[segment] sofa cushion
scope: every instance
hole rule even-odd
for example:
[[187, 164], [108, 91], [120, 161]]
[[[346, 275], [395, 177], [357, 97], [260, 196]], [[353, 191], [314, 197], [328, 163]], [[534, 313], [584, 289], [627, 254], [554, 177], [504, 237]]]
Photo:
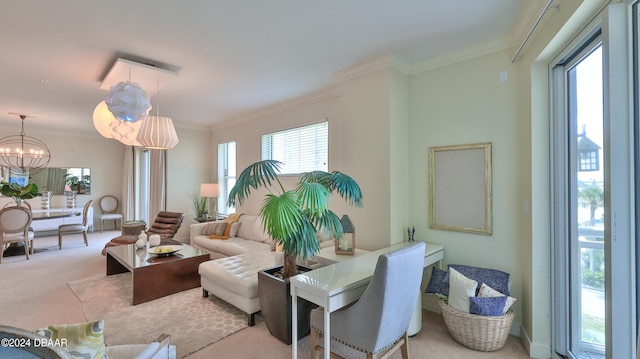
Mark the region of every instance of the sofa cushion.
[[253, 228], [256, 220], [260, 221], [260, 218], [258, 216], [250, 215], [243, 215], [239, 220], [240, 225], [238, 229], [237, 236], [238, 237], [246, 239], [253, 239]]
[[254, 298], [258, 297], [258, 285], [257, 272], [264, 269], [274, 266], [275, 260], [275, 253], [268, 251], [246, 253], [226, 258], [222, 258], [205, 262], [200, 264], [198, 272], [200, 275], [214, 281], [218, 285], [245, 298]]
[[199, 247], [212, 252], [216, 252], [226, 256], [232, 256], [246, 253], [254, 251], [261, 251], [270, 252], [270, 245], [260, 242], [248, 240], [237, 237], [233, 237], [226, 240], [216, 239], [211, 239], [206, 236], [200, 235], [193, 238], [194, 243]]

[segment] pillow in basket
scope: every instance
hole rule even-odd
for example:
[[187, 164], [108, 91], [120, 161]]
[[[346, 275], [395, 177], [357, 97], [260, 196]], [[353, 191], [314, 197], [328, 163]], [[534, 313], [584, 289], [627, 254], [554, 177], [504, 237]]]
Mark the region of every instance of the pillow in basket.
[[478, 293], [478, 297], [490, 298], [493, 297], [505, 297], [505, 303], [501, 315], [504, 315], [509, 309], [515, 303], [516, 299], [510, 296], [507, 296], [492, 288], [485, 283], [482, 283], [480, 289]]
[[[481, 282], [489, 285], [494, 289], [505, 295], [509, 295], [509, 273], [498, 270], [457, 264], [449, 264], [449, 268], [453, 268], [458, 272], [471, 279], [477, 281], [478, 285], [476, 292], [479, 291]], [[448, 281], [447, 277], [444, 281]]]
[[425, 291], [425, 293], [436, 294], [440, 294], [445, 296], [449, 296], [449, 283], [445, 281], [445, 279], [447, 272], [440, 269], [434, 266], [432, 270], [431, 276], [429, 282]]
[[470, 297], [470, 314], [473, 314], [487, 316], [500, 316], [504, 314], [503, 311], [507, 298], [507, 297], [503, 295], [496, 297]]
[[450, 280], [448, 304], [452, 307], [468, 314], [470, 310], [470, 297], [475, 297], [477, 282], [464, 276], [453, 268], [449, 266], [449, 274]]

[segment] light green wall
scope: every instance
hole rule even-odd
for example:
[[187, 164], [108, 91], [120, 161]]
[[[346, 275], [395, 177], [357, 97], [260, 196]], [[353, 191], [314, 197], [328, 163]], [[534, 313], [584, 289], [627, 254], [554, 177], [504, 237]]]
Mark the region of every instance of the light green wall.
[[[523, 235], [520, 224], [525, 216], [518, 180], [518, 172], [528, 164], [521, 162], [521, 117], [518, 112], [518, 85], [511, 77], [505, 82], [500, 81], [501, 71], [513, 72], [509, 50], [488, 55], [442, 67], [415, 75], [410, 78], [410, 116], [409, 139], [410, 166], [409, 171], [411, 200], [410, 207], [411, 218], [416, 227], [416, 237], [421, 240], [443, 244], [445, 248], [445, 264], [463, 264], [497, 269], [510, 273], [513, 282], [511, 290], [513, 298], [521, 298], [521, 260], [520, 255]], [[429, 229], [429, 147], [492, 142], [493, 235], [485, 235], [448, 231]], [[521, 322], [521, 300], [515, 304], [516, 324]], [[451, 198], [450, 201], [464, 201], [464, 198]]]

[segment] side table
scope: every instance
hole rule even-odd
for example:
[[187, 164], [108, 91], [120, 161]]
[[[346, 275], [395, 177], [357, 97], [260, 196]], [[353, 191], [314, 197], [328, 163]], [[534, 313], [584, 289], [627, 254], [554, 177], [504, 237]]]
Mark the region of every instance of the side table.
[[122, 235], [131, 235], [136, 236], [146, 229], [146, 223], [141, 221], [128, 221], [130, 222], [125, 222], [121, 225], [121, 229]]

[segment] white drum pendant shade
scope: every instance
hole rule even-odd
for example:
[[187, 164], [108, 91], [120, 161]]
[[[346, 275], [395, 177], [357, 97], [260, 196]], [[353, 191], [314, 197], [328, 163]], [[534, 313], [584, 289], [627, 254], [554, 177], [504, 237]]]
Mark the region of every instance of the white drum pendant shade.
[[93, 124], [96, 129], [103, 137], [108, 138], [113, 138], [112, 133], [112, 129], [110, 125], [113, 121], [117, 120], [109, 110], [105, 101], [103, 100], [96, 106], [93, 112]]
[[137, 139], [140, 144], [145, 147], [151, 149], [171, 149], [178, 144], [179, 140], [171, 118], [159, 116], [142, 116], [141, 119], [142, 124]]

